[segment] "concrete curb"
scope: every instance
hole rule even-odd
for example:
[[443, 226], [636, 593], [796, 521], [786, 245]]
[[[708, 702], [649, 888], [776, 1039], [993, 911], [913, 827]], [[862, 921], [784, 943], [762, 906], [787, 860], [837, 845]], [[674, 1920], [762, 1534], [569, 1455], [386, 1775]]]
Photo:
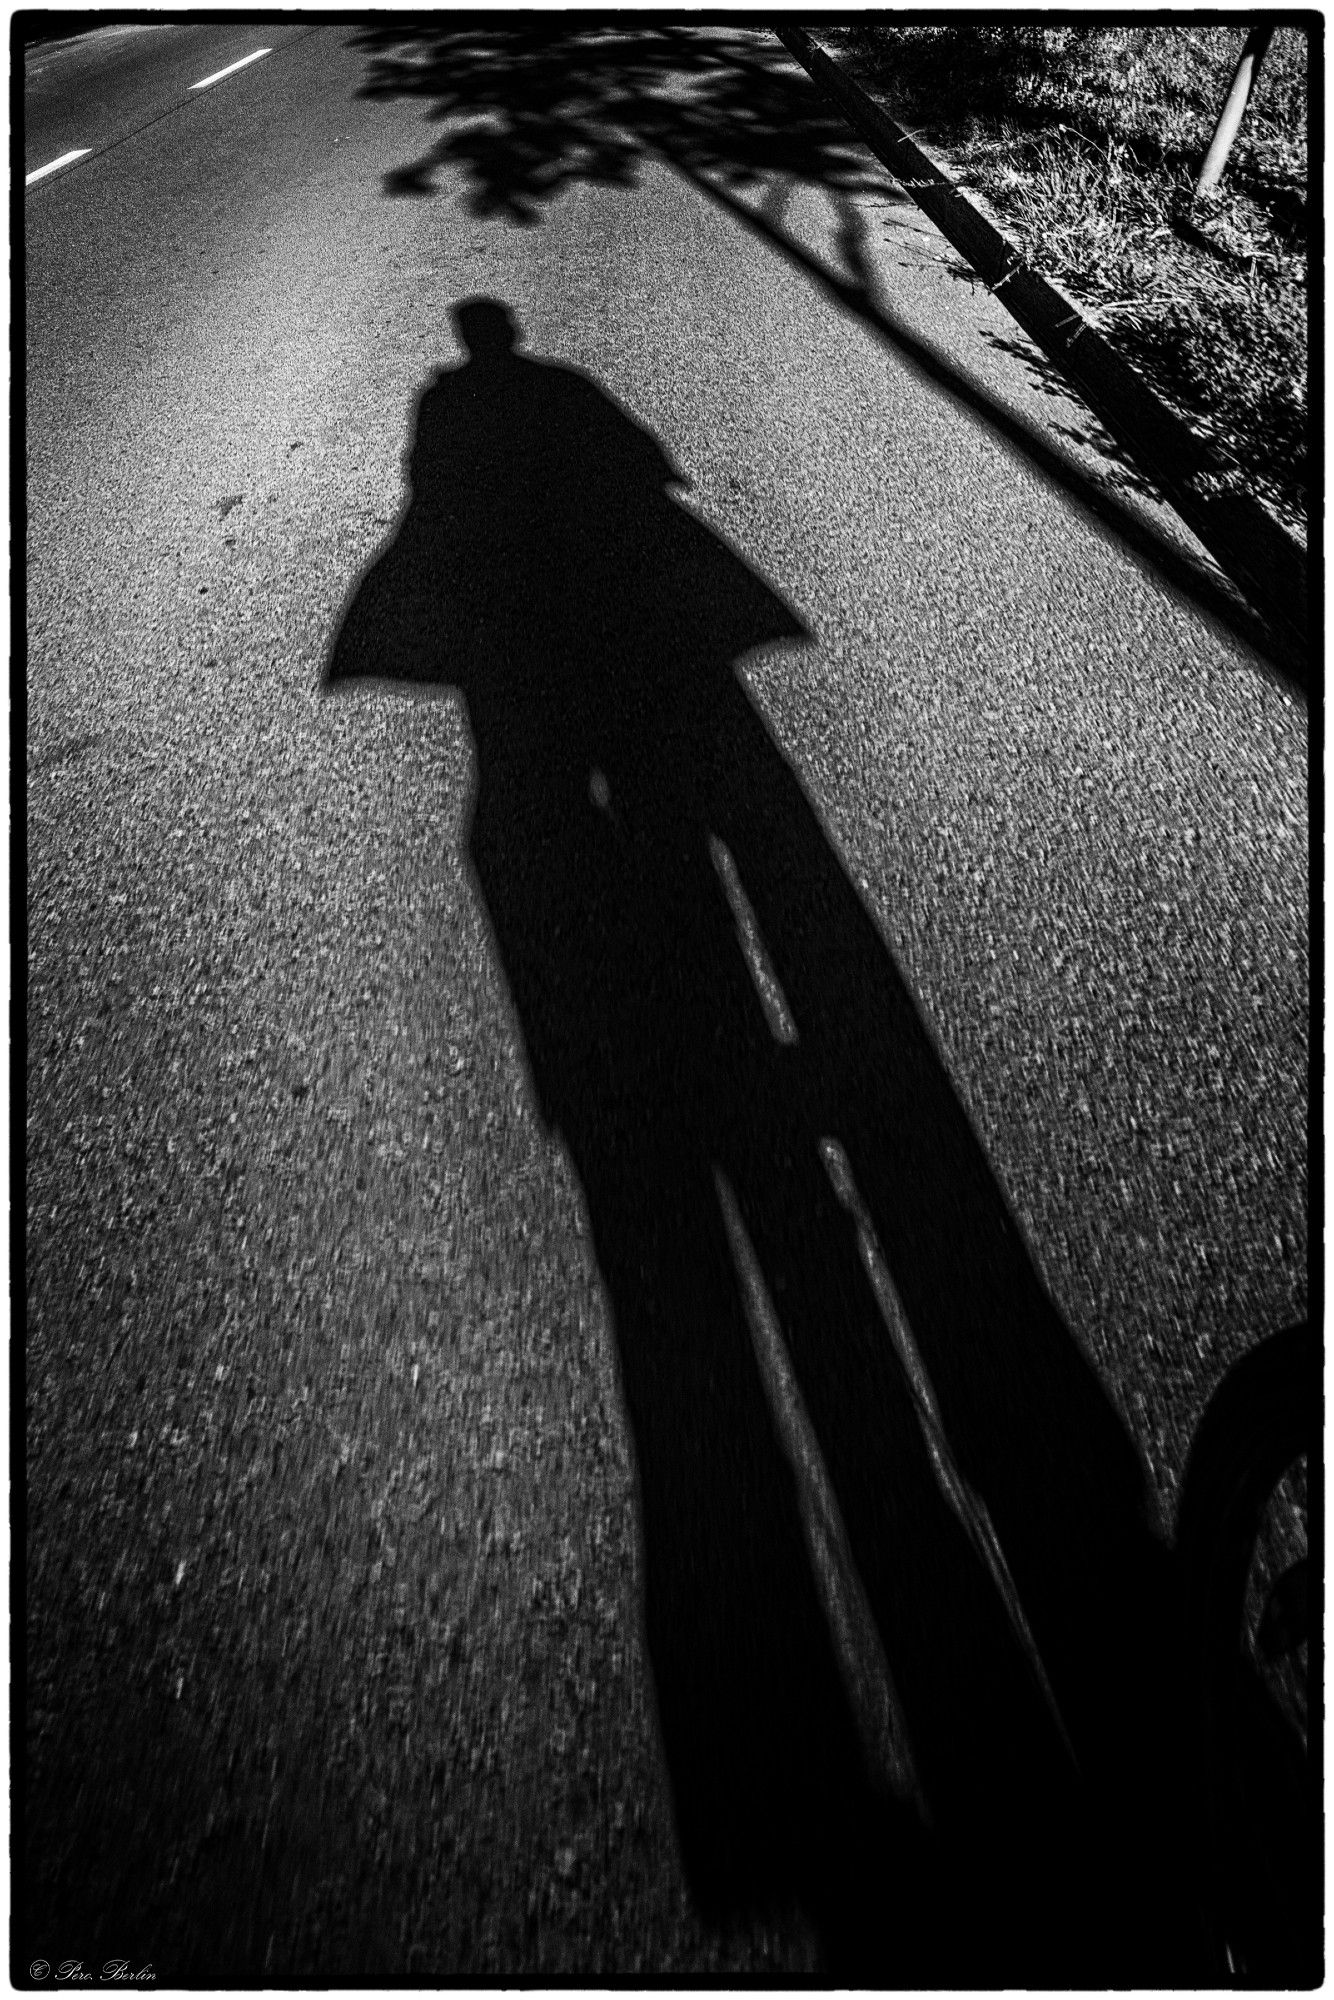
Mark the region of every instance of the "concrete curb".
[[798, 62], [837, 105], [879, 159], [1045, 353], [1066, 373], [1115, 439], [1154, 482], [1178, 514], [1304, 667], [1309, 623], [1309, 582], [1305, 550], [1252, 496], [1202, 493], [1197, 482], [1214, 462], [1210, 447], [1170, 410], [1063, 293], [1036, 272], [926, 152], [804, 29], [781, 23], [773, 31]]

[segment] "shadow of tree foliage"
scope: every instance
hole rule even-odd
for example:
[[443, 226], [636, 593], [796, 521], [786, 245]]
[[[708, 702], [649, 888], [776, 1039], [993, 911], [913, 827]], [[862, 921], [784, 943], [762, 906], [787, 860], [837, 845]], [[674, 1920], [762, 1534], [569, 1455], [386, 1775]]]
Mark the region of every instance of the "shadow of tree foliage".
[[[631, 190], [648, 160], [665, 161], [696, 189], [1014, 449], [1165, 580], [1261, 651], [1273, 651], [1265, 624], [1202, 562], [1196, 560], [1119, 497], [1135, 487], [1109, 440], [1106, 478], [1091, 475], [1055, 438], [998, 400], [943, 349], [906, 326], [879, 292], [861, 197], [896, 193], [896, 185], [776, 39], [758, 29], [620, 21], [591, 25], [562, 18], [454, 23], [446, 17], [392, 17], [357, 31], [349, 44], [367, 57], [366, 98], [422, 98], [439, 135], [419, 157], [385, 173], [385, 193], [392, 198], [420, 198], [455, 189], [472, 215], [535, 228], [551, 205], [579, 183]], [[799, 186], [821, 189], [836, 213], [830, 255], [818, 255], [785, 224], [789, 195]]]
[[387, 193], [429, 193], [437, 166], [463, 170], [472, 213], [532, 226], [550, 202], [575, 182], [631, 187], [643, 160], [658, 149], [738, 193], [782, 176], [852, 191], [887, 187], [886, 177], [780, 46], [750, 32], [630, 22], [572, 29], [564, 22], [458, 28], [389, 23], [358, 33], [352, 44], [372, 57], [363, 96], [422, 95], [431, 98], [433, 121], [457, 121], [422, 158], [385, 176]]

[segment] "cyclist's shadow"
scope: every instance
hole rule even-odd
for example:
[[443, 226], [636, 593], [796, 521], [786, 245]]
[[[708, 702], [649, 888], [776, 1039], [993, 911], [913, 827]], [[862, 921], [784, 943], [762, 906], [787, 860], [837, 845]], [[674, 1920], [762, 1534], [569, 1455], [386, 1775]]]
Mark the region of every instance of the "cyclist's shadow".
[[[1100, 1938], [1072, 1868], [1062, 1871], [1074, 1811], [1099, 1846], [1100, 1897], [1130, 1832], [1115, 1809], [1147, 1753], [1156, 1581], [1134, 1450], [1038, 1279], [915, 1007], [804, 792], [735, 675], [745, 650], [805, 635], [795, 614], [671, 493], [682, 481], [654, 439], [579, 371], [522, 356], [505, 307], [474, 299], [453, 315], [468, 359], [438, 373], [417, 408], [408, 512], [348, 604], [326, 682], [370, 676], [461, 689], [475, 742], [479, 783], [468, 847], [547, 1119], [561, 1132], [581, 1179], [614, 1321], [640, 1480], [646, 1630], [683, 1857], [701, 1907], [719, 1917], [800, 1896], [838, 1964], [931, 1979], [1064, 1977], [1067, 1966], [1135, 1972], [1136, 1929], [1122, 1908]], [[729, 1186], [775, 1307], [900, 1695], [935, 1833], [869, 1786], [803, 1545], [796, 1493], [761, 1383], [719, 1189]], [[991, 1583], [939, 1485], [910, 1397], [818, 1147], [827, 1135], [844, 1147], [934, 1387], [959, 1466], [987, 1504], [1056, 1695], [1093, 1813], [1074, 1804], [1070, 1760]], [[740, 881], [796, 1029], [776, 1036], [742, 952], [724, 881]], [[974, 1927], [942, 1923], [942, 1895], [984, 1899]], [[1171, 1929], [1140, 1895], [1144, 1949]]]

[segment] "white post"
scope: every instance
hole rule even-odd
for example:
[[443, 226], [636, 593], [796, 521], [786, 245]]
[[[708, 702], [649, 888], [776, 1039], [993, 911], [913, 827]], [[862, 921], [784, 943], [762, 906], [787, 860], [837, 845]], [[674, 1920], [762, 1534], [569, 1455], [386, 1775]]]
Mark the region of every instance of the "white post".
[[1213, 193], [1219, 183], [1247, 105], [1256, 76], [1274, 31], [1273, 26], [1257, 26], [1249, 32], [1228, 93], [1220, 113], [1201, 173], [1194, 191], [1195, 200]]

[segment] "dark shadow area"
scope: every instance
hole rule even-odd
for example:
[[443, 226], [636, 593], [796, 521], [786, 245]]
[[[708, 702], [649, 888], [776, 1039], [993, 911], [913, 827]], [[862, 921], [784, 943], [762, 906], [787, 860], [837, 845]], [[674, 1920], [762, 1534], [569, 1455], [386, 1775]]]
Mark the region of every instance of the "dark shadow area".
[[[1068, 424], [1056, 423], [1052, 426], [1055, 436], [1068, 438], [1076, 448], [1094, 446], [1105, 461], [1106, 468], [1102, 475], [1108, 484], [1151, 501], [1158, 501], [1161, 497], [1150, 479], [1143, 473], [1130, 453], [1099, 423], [1096, 439]], [[1070, 383], [1061, 369], [1030, 341], [1021, 336], [1009, 338], [987, 332], [984, 336], [988, 345], [1023, 362], [1031, 378], [1042, 394], [1064, 402], [1070, 397]], [[961, 260], [951, 268], [951, 273], [962, 281], [977, 278]]]
[[[1169, 1560], [1146, 1528], [1142, 1471], [1128, 1436], [1044, 1289], [916, 1006], [810, 801], [734, 671], [750, 648], [804, 639], [802, 618], [674, 495], [685, 483], [654, 438], [580, 371], [524, 356], [507, 309], [483, 299], [455, 309], [465, 361], [438, 371], [420, 399], [409, 456], [410, 507], [351, 596], [326, 669], [330, 692], [367, 679], [462, 693], [475, 746], [478, 784], [467, 852], [523, 1035], [535, 1092], [580, 1176], [610, 1303], [640, 1482], [645, 1629], [683, 1859], [701, 1911], [715, 1923], [798, 1900], [817, 1922], [829, 1975], [890, 1984], [1188, 1984], [1200, 1967]], [[720, 1174], [734, 1193], [825, 1459], [902, 1705], [931, 1822], [867, 1775], [802, 1538], [796, 1492], [767, 1398], [718, 1191]], [[983, 1564], [941, 1489], [910, 1392], [819, 1149], [827, 1137], [843, 1146], [930, 1379], [958, 1466], [988, 1509], [1056, 1697], [1068, 1749]], [[797, 1033], [775, 1034], [737, 937], [735, 871]]]
[[[1091, 478], [1073, 458], [968, 377], [946, 352], [904, 326], [876, 293], [857, 195], [891, 192], [894, 185], [846, 123], [773, 37], [750, 29], [643, 24], [630, 18], [602, 26], [537, 19], [455, 24], [405, 17], [361, 29], [350, 42], [369, 57], [364, 97], [421, 97], [441, 133], [421, 157], [384, 176], [391, 197], [426, 197], [439, 190], [436, 173], [462, 181], [469, 212], [520, 227], [537, 226], [549, 205], [578, 183], [631, 188], [646, 160], [665, 160], [702, 194], [763, 241], [1019, 453], [1175, 588], [1289, 673], [1297, 671], [1262, 619], [1204, 563], [1189, 557], [1123, 504], [1114, 489], [1123, 475], [1114, 455], [1107, 483]], [[842, 210], [839, 266], [815, 257], [784, 225], [785, 198], [799, 184], [823, 189]]]
[[[932, 26], [870, 19], [833, 28], [840, 51], [865, 86], [883, 94], [922, 137], [946, 146], [973, 140], [982, 126], [1004, 128], [1011, 133], [1051, 133], [1053, 121], [1101, 149], [1112, 140], [1142, 165], [1196, 175], [1244, 39], [1240, 24], [1200, 23], [1207, 30], [1224, 27], [1222, 43], [1209, 51], [1186, 18], [1141, 25], [1132, 19], [1090, 14], [1082, 21], [961, 20]], [[1258, 194], [1277, 196], [1277, 213], [1287, 226], [1305, 226], [1285, 191], [1283, 171], [1262, 173], [1244, 153], [1229, 169], [1234, 183]], [[1274, 64], [1260, 76], [1254, 107], [1281, 119], [1289, 108], [1285, 91], [1272, 89]], [[1165, 46], [1164, 29], [1180, 37], [1176, 52]], [[1128, 110], [1141, 119], [1140, 129], [1127, 129]], [[1120, 46], [1107, 51], [1109, 37]]]
[[[1011, 133], [1043, 133], [1051, 128], [1051, 108], [1033, 101], [1034, 76], [1059, 77], [1063, 65], [1047, 46], [1047, 31], [1041, 23], [963, 22], [942, 27], [914, 27], [888, 35], [878, 22], [836, 30], [839, 49], [864, 87], [879, 91], [893, 102], [895, 114], [928, 143], [948, 147], [974, 138], [981, 122], [1002, 122]], [[1119, 134], [1106, 94], [1101, 107], [1085, 102], [1069, 106], [1070, 130], [1098, 145]], [[1198, 154], [1181, 147], [1130, 141], [1127, 149], [1154, 166], [1198, 165]], [[1177, 92], [1180, 107], [1197, 109], [1192, 92]], [[1094, 22], [1082, 33], [1096, 36], [1102, 23]]]
[[1215, 1877], [1215, 1960], [1221, 1976], [1279, 1990], [1319, 1986], [1323, 1970], [1322, 1743], [1318, 1726], [1312, 1731], [1310, 1696], [1322, 1625], [1318, 1600], [1324, 1571], [1320, 1347], [1307, 1322], [1262, 1340], [1234, 1364], [1212, 1395], [1192, 1440], [1178, 1511], [1177, 1550], [1198, 1694], [1194, 1714], [1207, 1790], [1208, 1864]]
[[661, 145], [735, 192], [763, 188], [775, 178], [817, 181], [849, 191], [886, 186], [883, 173], [844, 121], [769, 37], [749, 31], [621, 20], [602, 26], [530, 20], [452, 25], [394, 20], [358, 32], [351, 45], [372, 57], [361, 96], [430, 98], [432, 120], [448, 127], [422, 158], [385, 178], [387, 193], [434, 192], [437, 168], [464, 174], [472, 213], [527, 226], [539, 223], [548, 204], [576, 182], [631, 187], [644, 158]]
[[11, 48], [15, 50], [33, 48], [53, 42], [69, 40], [89, 33], [107, 24], [107, 15], [85, 10], [56, 13], [35, 10], [19, 12], [13, 16], [11, 27]]

